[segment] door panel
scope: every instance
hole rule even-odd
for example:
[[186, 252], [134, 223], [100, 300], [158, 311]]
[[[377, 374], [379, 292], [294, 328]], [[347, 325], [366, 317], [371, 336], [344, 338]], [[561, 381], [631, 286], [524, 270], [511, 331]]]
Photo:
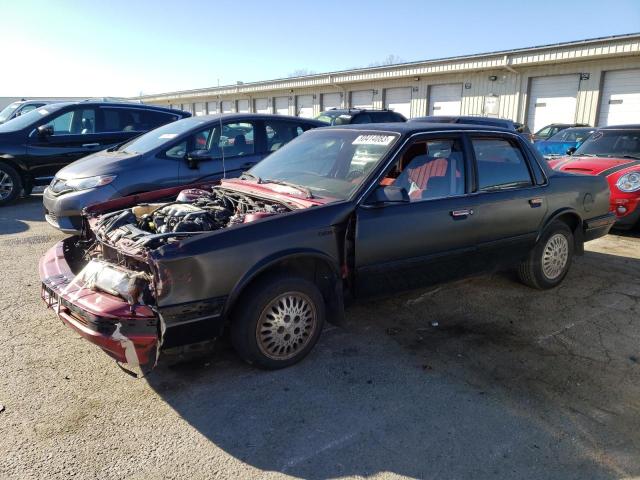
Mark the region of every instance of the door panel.
[[101, 134], [86, 134], [84, 135], [58, 135], [46, 137], [40, 137], [36, 135], [30, 138], [27, 147], [27, 154], [30, 163], [32, 176], [35, 178], [45, 178], [54, 176], [58, 170], [78, 159], [90, 154], [104, 149]]
[[475, 210], [476, 232], [479, 252], [486, 263], [486, 268], [493, 269], [518, 261], [525, 257], [533, 246], [538, 232], [547, 210], [545, 185], [537, 186], [533, 180], [530, 164], [531, 160], [519, 144], [519, 140], [507, 137], [502, 138], [472, 135], [470, 141], [475, 163], [476, 179], [478, 191], [472, 195]]
[[[462, 276], [476, 269], [477, 259], [474, 237], [475, 217], [471, 212], [467, 198], [463, 196], [396, 205], [379, 208], [359, 208], [357, 215], [355, 246], [356, 291], [359, 297], [415, 288]], [[468, 215], [460, 214], [454, 216], [452, 212], [463, 212], [469, 210]]]

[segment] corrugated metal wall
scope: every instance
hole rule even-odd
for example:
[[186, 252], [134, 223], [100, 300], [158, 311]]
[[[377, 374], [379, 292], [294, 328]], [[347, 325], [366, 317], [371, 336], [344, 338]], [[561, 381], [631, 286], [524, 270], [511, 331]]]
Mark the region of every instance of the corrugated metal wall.
[[428, 111], [430, 86], [457, 83], [462, 84], [461, 115], [485, 115], [485, 100], [488, 95], [496, 97], [498, 104], [498, 116], [524, 122], [527, 117], [528, 94], [531, 78], [567, 74], [582, 75], [577, 96], [575, 117], [577, 122], [596, 125], [602, 80], [605, 71], [640, 68], [640, 39], [611, 40], [609, 45], [560, 46], [551, 52], [516, 52], [509, 55], [485, 56], [457, 60], [426, 62], [415, 65], [394, 66], [268, 82], [217, 88], [214, 95], [212, 91], [180, 92], [162, 95], [162, 101], [152, 97], [147, 101], [161, 105], [171, 105], [193, 111], [195, 103], [231, 101], [236, 106], [238, 101], [248, 102], [251, 111], [255, 110], [256, 99], [268, 99], [268, 112], [275, 113], [275, 97], [289, 97], [289, 115], [296, 115], [297, 96], [312, 95], [314, 116], [320, 113], [323, 93], [340, 93], [343, 107], [350, 106], [351, 92], [369, 90], [373, 91], [373, 108], [383, 108], [386, 88], [408, 87], [412, 88], [411, 117], [427, 115]]

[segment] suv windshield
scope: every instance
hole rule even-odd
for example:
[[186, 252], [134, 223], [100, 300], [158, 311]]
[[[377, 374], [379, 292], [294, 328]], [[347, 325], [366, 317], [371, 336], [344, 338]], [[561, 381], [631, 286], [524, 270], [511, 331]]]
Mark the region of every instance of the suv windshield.
[[119, 148], [119, 151], [131, 154], [145, 153], [166, 144], [186, 132], [197, 126], [205, 123], [205, 121], [196, 117], [191, 117], [167, 124], [146, 133], [126, 143]]
[[5, 107], [1, 112], [0, 110], [0, 123], [5, 122], [13, 113], [18, 107], [20, 104], [20, 102], [14, 102]]
[[307, 132], [281, 148], [250, 170], [250, 174], [266, 184], [272, 181], [276, 183], [289, 184], [295, 189], [311, 192], [314, 196], [335, 198], [341, 200], [349, 198], [389, 151], [399, 136], [395, 133], [375, 131], [321, 129]]
[[573, 155], [578, 156], [621, 157], [630, 157], [640, 159], [640, 129], [634, 130], [599, 130], [595, 132], [588, 138], [582, 144]]
[[0, 125], [0, 132], [15, 132], [36, 124], [61, 108], [66, 106], [69, 104], [50, 104], [40, 108], [19, 116], [7, 122]]

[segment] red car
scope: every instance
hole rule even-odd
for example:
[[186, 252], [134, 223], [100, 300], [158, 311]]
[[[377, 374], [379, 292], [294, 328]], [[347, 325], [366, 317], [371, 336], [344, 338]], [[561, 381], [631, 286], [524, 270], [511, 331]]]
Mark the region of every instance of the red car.
[[570, 156], [555, 159], [549, 162], [552, 168], [565, 172], [572, 173], [603, 176], [607, 178], [610, 189], [610, 208], [617, 216], [616, 228], [629, 229], [640, 224], [640, 125], [627, 125], [601, 128], [597, 130]]

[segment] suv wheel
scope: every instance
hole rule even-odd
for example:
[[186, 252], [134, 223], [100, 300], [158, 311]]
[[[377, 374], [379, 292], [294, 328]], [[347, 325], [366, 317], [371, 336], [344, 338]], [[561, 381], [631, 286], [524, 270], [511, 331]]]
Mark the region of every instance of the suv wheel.
[[21, 177], [14, 168], [9, 165], [0, 162], [0, 207], [8, 204], [15, 200], [20, 194], [22, 190], [22, 184]]
[[325, 311], [323, 297], [315, 284], [303, 278], [280, 275], [266, 277], [247, 291], [238, 302], [239, 306], [233, 316], [231, 326], [231, 337], [234, 348], [245, 361], [263, 368], [272, 369], [287, 367], [303, 359], [310, 351], [318, 340], [324, 324]]
[[574, 244], [573, 233], [565, 223], [555, 220], [547, 229], [526, 260], [521, 263], [518, 270], [520, 280], [528, 286], [539, 289], [547, 289], [552, 288], [560, 284], [568, 272], [572, 260]]

